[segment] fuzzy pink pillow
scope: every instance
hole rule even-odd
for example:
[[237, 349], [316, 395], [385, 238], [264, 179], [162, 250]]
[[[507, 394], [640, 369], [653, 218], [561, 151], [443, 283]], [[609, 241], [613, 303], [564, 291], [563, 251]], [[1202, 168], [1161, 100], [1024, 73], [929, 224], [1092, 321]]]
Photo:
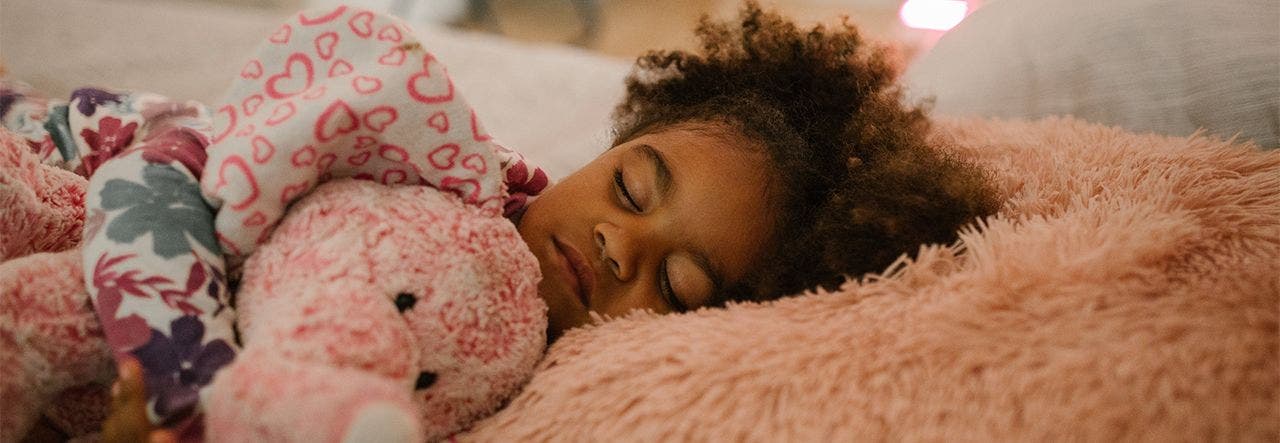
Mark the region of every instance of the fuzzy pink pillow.
[[999, 215], [963, 232], [963, 245], [922, 247], [916, 259], [899, 261], [881, 276], [845, 284], [839, 291], [669, 316], [642, 314], [571, 332], [554, 345], [532, 380], [511, 404], [461, 437], [462, 441], [650, 441], [1059, 440], [1068, 438], [1094, 441], [1212, 439], [1275, 441], [1280, 437], [1278, 338], [1280, 286], [1280, 154], [1202, 137], [1178, 138], [1133, 134], [1072, 119], [1050, 119], [1032, 123], [967, 120], [940, 123], [936, 136], [957, 142], [956, 152], [990, 166], [1007, 201]]

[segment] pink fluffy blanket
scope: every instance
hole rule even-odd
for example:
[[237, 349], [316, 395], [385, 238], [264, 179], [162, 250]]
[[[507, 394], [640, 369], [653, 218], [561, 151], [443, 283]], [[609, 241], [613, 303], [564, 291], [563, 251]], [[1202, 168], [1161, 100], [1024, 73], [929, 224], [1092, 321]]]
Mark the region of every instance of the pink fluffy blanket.
[[1280, 152], [1199, 137], [1179, 138], [1132, 134], [1071, 119], [1051, 119], [1038, 122], [952, 121], [938, 125], [938, 138], [952, 141], [958, 153], [989, 165], [1008, 200], [999, 215], [963, 233], [961, 245], [922, 247], [916, 260], [899, 262], [882, 276], [845, 284], [839, 291], [664, 317], [641, 314], [570, 333], [554, 345], [530, 384], [510, 405], [460, 438], [465, 441], [716, 440], [824, 441], [887, 440], [1243, 440], [1276, 441], [1280, 436], [1278, 329], [1280, 279]]

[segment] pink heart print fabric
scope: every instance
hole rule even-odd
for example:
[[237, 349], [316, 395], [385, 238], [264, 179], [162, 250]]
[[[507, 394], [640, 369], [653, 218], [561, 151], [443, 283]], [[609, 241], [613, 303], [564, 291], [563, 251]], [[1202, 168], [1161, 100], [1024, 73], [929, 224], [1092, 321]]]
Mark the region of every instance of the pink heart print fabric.
[[267, 237], [287, 206], [321, 182], [337, 177], [359, 177], [387, 184], [421, 184], [449, 191], [495, 215], [513, 213], [548, 184], [545, 173], [529, 166], [521, 155], [498, 144], [487, 133], [450, 78], [444, 65], [425, 49], [402, 20], [365, 10], [341, 6], [336, 9], [302, 13], [278, 27], [244, 67], [220, 106], [212, 110], [215, 130], [201, 187], [206, 199], [221, 207], [216, 216], [217, 239], [230, 256], [245, 256]]

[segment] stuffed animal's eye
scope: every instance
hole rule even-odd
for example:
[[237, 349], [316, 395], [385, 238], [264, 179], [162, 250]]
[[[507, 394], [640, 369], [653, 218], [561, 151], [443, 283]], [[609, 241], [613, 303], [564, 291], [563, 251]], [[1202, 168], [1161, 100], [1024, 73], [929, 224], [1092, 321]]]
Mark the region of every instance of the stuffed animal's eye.
[[420, 373], [416, 380], [415, 385], [415, 390], [419, 390], [428, 388], [434, 384], [436, 380], [437, 376], [432, 372], [427, 372], [425, 371]]
[[398, 311], [402, 313], [411, 308], [417, 303], [417, 297], [410, 293], [399, 293], [396, 297], [394, 301]]

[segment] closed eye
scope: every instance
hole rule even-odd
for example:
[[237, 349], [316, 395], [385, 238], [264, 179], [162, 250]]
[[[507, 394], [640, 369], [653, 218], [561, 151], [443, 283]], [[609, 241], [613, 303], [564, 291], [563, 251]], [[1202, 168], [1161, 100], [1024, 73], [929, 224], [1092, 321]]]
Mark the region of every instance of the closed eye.
[[685, 312], [689, 309], [676, 294], [671, 286], [667, 264], [667, 260], [663, 260], [659, 270], [659, 286], [662, 296], [668, 305], [676, 312]]
[[619, 168], [614, 170], [614, 182], [616, 190], [620, 195], [625, 204], [638, 213], [643, 211], [629, 191], [625, 183], [621, 169]]

